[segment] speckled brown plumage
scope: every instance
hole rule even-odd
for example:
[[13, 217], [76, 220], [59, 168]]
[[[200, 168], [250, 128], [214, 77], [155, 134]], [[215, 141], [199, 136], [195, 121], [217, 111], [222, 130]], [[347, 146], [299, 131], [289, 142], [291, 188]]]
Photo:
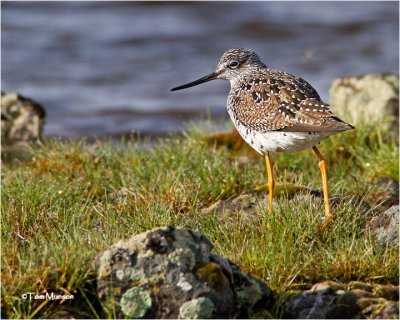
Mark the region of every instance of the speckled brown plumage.
[[228, 104], [237, 115], [237, 119], [246, 127], [262, 132], [272, 131], [276, 130], [287, 131], [306, 132], [311, 131], [315, 132], [326, 131], [344, 131], [354, 128], [333, 115], [329, 108], [329, 105], [323, 102], [313, 87], [304, 80], [298, 77], [283, 72], [263, 67], [259, 67], [255, 75], [252, 71], [243, 75], [232, 89], [229, 96]]

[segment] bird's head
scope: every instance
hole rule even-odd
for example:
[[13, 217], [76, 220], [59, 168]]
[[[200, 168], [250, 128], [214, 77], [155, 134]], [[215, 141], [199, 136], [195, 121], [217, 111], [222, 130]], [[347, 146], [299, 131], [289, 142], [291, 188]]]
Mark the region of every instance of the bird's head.
[[171, 89], [171, 91], [179, 90], [191, 87], [209, 81], [217, 79], [221, 79], [234, 81], [236, 79], [240, 77], [240, 75], [252, 70], [258, 67], [265, 67], [256, 53], [248, 49], [230, 49], [224, 52], [214, 72], [195, 81]]

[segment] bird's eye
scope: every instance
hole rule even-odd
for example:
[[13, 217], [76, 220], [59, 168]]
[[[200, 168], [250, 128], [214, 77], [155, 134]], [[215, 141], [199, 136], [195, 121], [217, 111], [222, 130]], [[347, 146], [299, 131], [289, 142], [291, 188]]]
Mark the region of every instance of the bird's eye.
[[239, 62], [235, 60], [234, 60], [230, 62], [229, 65], [230, 68], [237, 68], [239, 66]]

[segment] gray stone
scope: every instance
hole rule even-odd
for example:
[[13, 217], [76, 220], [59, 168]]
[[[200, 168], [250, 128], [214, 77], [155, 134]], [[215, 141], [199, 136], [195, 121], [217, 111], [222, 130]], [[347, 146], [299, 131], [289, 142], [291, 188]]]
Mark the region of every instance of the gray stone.
[[[346, 286], [336, 282], [330, 281], [315, 284], [309, 291], [295, 293], [289, 296], [286, 300], [284, 317], [288, 318], [303, 319], [337, 319], [378, 318], [398, 318], [398, 296], [394, 293], [399, 287], [388, 286], [372, 285], [359, 282], [353, 282], [346, 285], [351, 290], [343, 290]], [[393, 298], [397, 303], [394, 303]]]
[[400, 208], [399, 205], [396, 205], [381, 213], [379, 213], [374, 217], [373, 217], [370, 223], [370, 229], [377, 242], [381, 246], [385, 246], [388, 244], [394, 246], [399, 246], [399, 238], [398, 234], [399, 228], [399, 212]]
[[388, 126], [398, 132], [399, 100], [399, 74], [377, 73], [379, 74], [369, 74], [335, 79], [332, 84], [330, 90], [331, 103], [332, 107], [338, 115], [345, 118], [347, 122], [351, 123], [357, 127], [358, 124], [371, 123], [379, 119], [384, 119]]
[[[303, 319], [326, 319], [328, 316], [328, 314], [332, 314], [335, 310], [334, 299], [335, 301], [336, 296], [327, 289], [316, 292], [301, 292], [293, 295], [288, 298], [286, 305], [286, 318]], [[347, 316], [345, 317], [343, 314], [343, 318], [352, 318], [359, 312], [359, 308], [355, 306], [348, 310], [347, 311]]]
[[120, 304], [121, 304], [121, 309], [124, 315], [130, 318], [139, 318], [143, 317], [150, 308], [151, 308], [152, 302], [149, 291], [137, 287], [133, 287], [125, 292], [122, 296]]
[[107, 250], [99, 254], [97, 261], [97, 274], [98, 294], [106, 310], [122, 318], [245, 318], [255, 314], [268, 314], [273, 305], [274, 297], [272, 292], [264, 283], [241, 271], [239, 267], [222, 257], [212, 252], [212, 244], [204, 237], [192, 231], [173, 227], [161, 227], [120, 241]]
[[210, 299], [202, 297], [200, 298], [191, 300], [183, 303], [179, 310], [179, 319], [206, 319], [211, 317], [214, 311], [214, 305]]
[[15, 158], [21, 159], [26, 158], [29, 151], [29, 145], [34, 142], [41, 140], [45, 116], [45, 112], [42, 106], [34, 101], [24, 97], [16, 93], [2, 92], [1, 95], [1, 120], [2, 158], [6, 160], [11, 160]]

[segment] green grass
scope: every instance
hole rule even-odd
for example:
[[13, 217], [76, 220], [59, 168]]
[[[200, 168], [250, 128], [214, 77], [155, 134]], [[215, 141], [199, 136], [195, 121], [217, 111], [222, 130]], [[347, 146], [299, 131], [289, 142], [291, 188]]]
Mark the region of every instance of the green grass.
[[[214, 243], [216, 252], [240, 265], [244, 271], [253, 273], [282, 295], [289, 290], [326, 279], [347, 282], [353, 280], [398, 284], [398, 250], [390, 247], [380, 249], [362, 226], [364, 222], [358, 218], [359, 210], [357, 204], [345, 203], [335, 210], [334, 226], [322, 237], [318, 236], [323, 210], [301, 199], [292, 200], [284, 193], [275, 199], [274, 212], [269, 216], [264, 208], [259, 209], [254, 220], [246, 219], [241, 213], [233, 212], [230, 219], [221, 220], [212, 212], [206, 214], [200, 210], [220, 199], [227, 199], [265, 185], [266, 177], [263, 159], [240, 166], [226, 147], [219, 148], [203, 142], [204, 126], [191, 128], [183, 137], [170, 137], [149, 145], [125, 141], [88, 143], [83, 140], [67, 142], [55, 139], [47, 141], [44, 146], [35, 148], [33, 161], [6, 165], [2, 171], [2, 302], [10, 318], [61, 317], [64, 309], [78, 317], [97, 318], [105, 316], [96, 298], [96, 279], [94, 261], [97, 254], [118, 240], [157, 226], [170, 225], [190, 228], [203, 234]], [[320, 151], [327, 158], [330, 195], [358, 195], [375, 205], [371, 183], [376, 177], [385, 176], [398, 180], [398, 145], [396, 137], [377, 123], [332, 137], [321, 144]], [[277, 182], [289, 182], [321, 191], [320, 174], [314, 154], [310, 150], [293, 154], [272, 154]], [[42, 293], [46, 291], [62, 294], [71, 293], [76, 297], [71, 301], [24, 301], [19, 298], [26, 292]]]

